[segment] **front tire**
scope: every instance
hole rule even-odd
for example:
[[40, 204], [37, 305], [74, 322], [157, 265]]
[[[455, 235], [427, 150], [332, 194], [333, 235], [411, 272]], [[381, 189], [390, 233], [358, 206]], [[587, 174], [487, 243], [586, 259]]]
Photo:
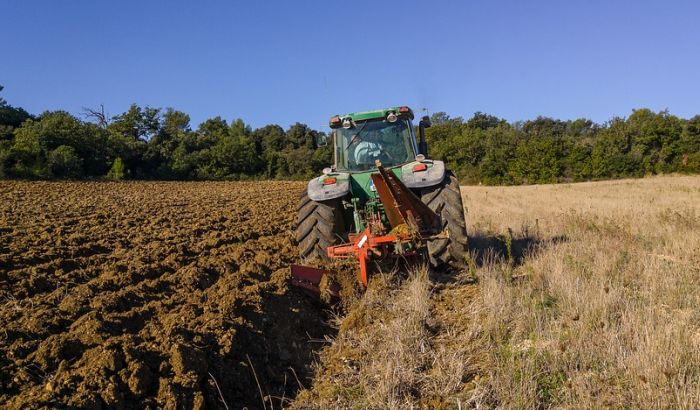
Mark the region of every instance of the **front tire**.
[[447, 232], [448, 239], [437, 239], [427, 242], [430, 266], [439, 269], [448, 268], [459, 270], [465, 269], [468, 255], [468, 240], [465, 222], [465, 210], [463, 204], [458, 181], [454, 175], [448, 171], [440, 184], [423, 189], [421, 193], [421, 200], [440, 216], [443, 230]]
[[302, 260], [313, 259], [327, 259], [327, 247], [341, 243], [345, 235], [342, 203], [340, 199], [318, 202], [311, 200], [305, 190], [300, 197], [298, 212], [295, 229], [299, 253]]

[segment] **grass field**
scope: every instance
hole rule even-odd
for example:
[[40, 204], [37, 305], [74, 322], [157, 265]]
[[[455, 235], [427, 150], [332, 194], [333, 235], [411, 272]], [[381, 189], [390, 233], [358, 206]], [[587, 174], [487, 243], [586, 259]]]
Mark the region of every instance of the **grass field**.
[[513, 230], [513, 242], [529, 243], [530, 249], [521, 260], [506, 263], [490, 262], [480, 268], [480, 303], [483, 307], [483, 328], [490, 349], [486, 381], [480, 388], [486, 403], [515, 407], [559, 405], [574, 407], [698, 408], [700, 404], [700, 217], [700, 177], [660, 177], [647, 179], [563, 185], [508, 188], [467, 188], [464, 192], [471, 207], [472, 232], [479, 236], [507, 235], [509, 227]]

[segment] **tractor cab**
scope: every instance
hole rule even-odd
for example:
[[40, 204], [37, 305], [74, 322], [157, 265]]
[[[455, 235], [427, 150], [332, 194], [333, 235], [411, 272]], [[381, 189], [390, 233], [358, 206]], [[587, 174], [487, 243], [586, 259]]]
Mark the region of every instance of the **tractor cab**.
[[363, 203], [368, 200], [377, 197], [372, 181], [371, 175], [377, 173], [377, 164], [393, 173], [409, 188], [416, 190], [438, 184], [443, 181], [445, 173], [443, 162], [427, 159], [427, 145], [425, 141], [425, 129], [431, 125], [427, 116], [419, 122], [419, 140], [417, 141], [412, 121], [415, 117], [413, 112], [408, 106], [397, 106], [383, 109], [332, 116], [328, 124], [332, 130], [331, 136], [334, 146], [334, 162], [331, 167], [324, 169], [323, 175], [310, 181], [308, 187], [308, 196], [315, 201], [323, 201], [344, 197], [348, 194]]
[[[362, 172], [375, 168], [375, 164], [378, 159], [386, 167], [391, 167], [413, 161], [417, 154], [416, 141], [411, 123], [412, 115], [408, 107], [400, 107], [406, 110], [405, 114], [391, 111], [384, 115], [381, 111], [378, 116], [357, 121], [347, 117], [341, 121], [339, 117], [333, 117], [330, 124], [335, 126], [332, 133], [334, 145], [335, 170], [339, 171], [352, 172]], [[354, 117], [360, 117], [356, 113]]]
[[[412, 122], [414, 116], [410, 107], [402, 106], [378, 110], [348, 114], [343, 116], [337, 115], [331, 118], [329, 122], [332, 130], [332, 138], [334, 146], [334, 164], [333, 171], [350, 173], [363, 172], [374, 169], [377, 159], [387, 168], [405, 164], [414, 161], [418, 154], [427, 154], [418, 148]], [[421, 122], [421, 137], [423, 128], [430, 124], [425, 117]]]

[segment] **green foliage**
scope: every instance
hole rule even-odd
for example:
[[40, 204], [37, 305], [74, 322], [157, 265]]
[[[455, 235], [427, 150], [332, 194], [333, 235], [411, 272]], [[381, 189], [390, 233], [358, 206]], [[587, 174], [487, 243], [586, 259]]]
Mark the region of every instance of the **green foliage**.
[[59, 178], [78, 178], [82, 176], [82, 159], [77, 155], [76, 151], [72, 146], [62, 145], [49, 153], [47, 157], [47, 166], [51, 176]]
[[519, 139], [514, 158], [509, 164], [509, 173], [514, 179], [516, 183], [552, 183], [556, 182], [563, 169], [561, 162], [564, 158], [563, 134], [565, 127], [564, 122], [542, 117], [535, 120], [526, 122], [523, 126], [522, 133], [523, 138]]
[[114, 161], [111, 167], [106, 176], [108, 179], [116, 181], [123, 180], [125, 175], [124, 165], [122, 159], [118, 156]]
[[[32, 117], [22, 108], [16, 108], [9, 105], [3, 100], [0, 97], [0, 141], [12, 139], [14, 129], [20, 126], [25, 121]], [[0, 91], [2, 88], [0, 85]]]
[[8, 160], [10, 156], [11, 145], [12, 145], [11, 141], [4, 141], [0, 140], [0, 178], [6, 178], [7, 174], [6, 169]]
[[228, 135], [224, 135], [212, 148], [210, 152], [209, 161], [206, 165], [209, 171], [202, 176], [216, 179], [227, 178], [233, 178], [237, 179], [242, 175], [253, 175], [257, 169], [257, 158], [255, 154], [255, 144], [251, 137], [232, 127]]
[[685, 123], [679, 142], [679, 150], [678, 167], [681, 172], [694, 173], [700, 173], [700, 114], [692, 118]]
[[435, 113], [432, 118], [434, 126], [426, 131], [432, 158], [445, 160], [464, 182], [491, 184], [522, 184], [568, 182], [610, 178], [633, 177], [651, 174], [675, 172], [700, 173], [700, 115], [686, 121], [664, 111], [656, 113], [647, 109], [634, 110], [629, 119], [615, 118], [602, 126], [585, 119], [564, 121], [543, 117], [530, 121], [512, 124], [482, 113], [477, 113], [465, 122], [460, 118], [451, 118], [444, 113]]
[[[10, 166], [11, 158], [11, 149], [14, 142], [14, 131], [25, 121], [32, 118], [24, 109], [10, 106], [4, 99], [0, 98], [0, 179], [6, 176], [6, 169]], [[0, 92], [4, 87], [0, 85]]]
[[[132, 105], [127, 111], [111, 118], [101, 117], [97, 124], [80, 120], [65, 111], [46, 112], [34, 117], [0, 99], [0, 178], [95, 178], [126, 179], [308, 179], [332, 164], [333, 155], [332, 146], [316, 147], [318, 132], [301, 123], [295, 123], [286, 130], [276, 124], [253, 129], [240, 118], [230, 123], [220, 117], [209, 118], [193, 130], [188, 115], [180, 111]], [[433, 127], [426, 129], [430, 158], [443, 160], [464, 182], [490, 184], [521, 184], [567, 182], [673, 172], [700, 173], [700, 114], [686, 121], [664, 111], [656, 113], [647, 109], [634, 110], [628, 119], [614, 118], [601, 126], [585, 119], [565, 121], [544, 117], [511, 124], [500, 118], [479, 112], [466, 120], [439, 112], [431, 116]]]

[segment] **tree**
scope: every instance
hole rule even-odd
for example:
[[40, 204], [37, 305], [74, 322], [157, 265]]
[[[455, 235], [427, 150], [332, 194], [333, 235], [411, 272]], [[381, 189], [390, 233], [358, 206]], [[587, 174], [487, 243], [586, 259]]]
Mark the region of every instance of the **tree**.
[[288, 129], [286, 133], [286, 147], [292, 148], [305, 147], [309, 149], [315, 149], [315, 140], [316, 132], [312, 130], [305, 124], [299, 123], [297, 122]]
[[452, 119], [446, 114], [442, 112], [434, 113], [431, 120], [432, 126], [426, 130], [426, 140], [428, 143], [430, 156], [437, 159], [449, 162], [448, 156], [455, 151], [455, 139], [461, 132], [463, 124], [461, 118]]
[[190, 123], [190, 116], [181, 111], [175, 110], [172, 108], [167, 108], [162, 118], [162, 126], [161, 133], [171, 137], [175, 137], [183, 133], [191, 132]]
[[192, 134], [188, 134], [181, 139], [178, 145], [172, 153], [170, 169], [171, 169], [171, 177], [175, 179], [191, 179], [195, 177], [195, 173], [199, 160], [199, 153], [196, 149], [196, 136]]
[[[21, 125], [25, 121], [32, 117], [24, 110], [25, 109], [13, 107], [7, 103], [4, 99], [0, 97], [0, 141], [5, 141], [13, 139], [13, 131]], [[5, 88], [0, 84], [0, 92]]]
[[592, 174], [591, 155], [594, 143], [599, 129], [598, 125], [587, 119], [578, 119], [576, 120], [567, 122], [567, 127], [563, 139], [565, 155], [562, 162], [563, 168], [563, 179], [567, 181], [582, 181], [592, 178]]
[[83, 107], [83, 117], [89, 120], [93, 120], [95, 124], [101, 128], [105, 129], [110, 125], [110, 120], [108, 116], [105, 112], [104, 105], [100, 104], [100, 109], [94, 109]]
[[279, 125], [268, 125], [252, 132], [252, 137], [256, 145], [256, 154], [260, 157], [264, 167], [262, 171], [264, 176], [270, 178], [275, 178], [278, 174], [281, 164], [281, 151], [285, 144], [285, 132]]
[[201, 123], [198, 131], [202, 136], [202, 145], [198, 155], [196, 175], [200, 178], [213, 179], [238, 179], [250, 175], [255, 175], [263, 167], [256, 152], [256, 144], [251, 135], [252, 131], [241, 119], [236, 120], [229, 126], [219, 117]]
[[504, 184], [510, 184], [514, 183], [513, 176], [509, 173], [508, 166], [513, 159], [521, 137], [520, 133], [513, 127], [508, 124], [502, 124], [496, 127], [487, 129], [484, 133], [483, 148], [484, 155], [478, 164], [480, 180], [489, 185]]
[[640, 167], [641, 157], [632, 152], [632, 142], [630, 134], [627, 128], [628, 125], [624, 119], [620, 118], [614, 118], [601, 131], [592, 148], [591, 157], [592, 175], [596, 178], [613, 178], [643, 174], [643, 170]]
[[85, 175], [93, 177], [98, 177], [104, 175], [109, 168], [111, 153], [111, 148], [109, 144], [109, 132], [98, 125], [91, 123], [81, 123], [81, 132], [80, 145], [74, 147], [78, 156], [82, 159]]
[[685, 123], [679, 140], [680, 150], [680, 162], [678, 166], [679, 170], [685, 172], [700, 173], [700, 115], [696, 115]]
[[432, 113], [431, 117], [431, 124], [434, 126], [446, 125], [451, 124], [462, 124], [464, 120], [460, 117], [452, 118], [444, 112], [437, 112], [433, 114]]
[[649, 174], [672, 171], [675, 160], [681, 155], [681, 148], [679, 141], [683, 126], [679, 118], [669, 114], [667, 110], [656, 113], [648, 109], [639, 109], [634, 111], [627, 121], [627, 128], [632, 145], [632, 151], [641, 161], [643, 172]]
[[563, 136], [567, 127], [565, 122], [544, 117], [539, 117], [534, 120], [525, 122], [522, 126], [522, 137], [517, 146], [514, 160], [509, 165], [509, 171], [517, 183], [556, 183], [563, 172], [562, 160], [566, 154]]
[[494, 116], [485, 114], [481, 112], [477, 112], [467, 121], [466, 125], [471, 128], [475, 128], [479, 129], [484, 130], [498, 126], [500, 124], [504, 124], [506, 121]]
[[148, 146], [144, 156], [144, 162], [148, 164], [146, 171], [160, 179], [171, 179], [174, 175], [173, 167], [174, 165], [174, 153], [182, 140], [192, 133], [190, 126], [190, 116], [182, 112], [168, 107], [162, 117], [161, 123], [157, 133], [147, 142]]
[[5, 178], [9, 175], [6, 170], [8, 167], [10, 156], [11, 145], [11, 141], [0, 141], [0, 179]]
[[125, 137], [129, 137], [138, 140], [148, 141], [157, 134], [161, 127], [160, 116], [160, 109], [146, 106], [142, 108], [135, 104], [132, 104], [127, 112], [116, 116], [112, 118], [112, 122], [109, 126], [110, 131], [120, 134]]
[[62, 178], [78, 178], [83, 175], [82, 164], [82, 160], [78, 156], [74, 148], [66, 145], [62, 145], [48, 153], [47, 162], [48, 170], [53, 177]]

